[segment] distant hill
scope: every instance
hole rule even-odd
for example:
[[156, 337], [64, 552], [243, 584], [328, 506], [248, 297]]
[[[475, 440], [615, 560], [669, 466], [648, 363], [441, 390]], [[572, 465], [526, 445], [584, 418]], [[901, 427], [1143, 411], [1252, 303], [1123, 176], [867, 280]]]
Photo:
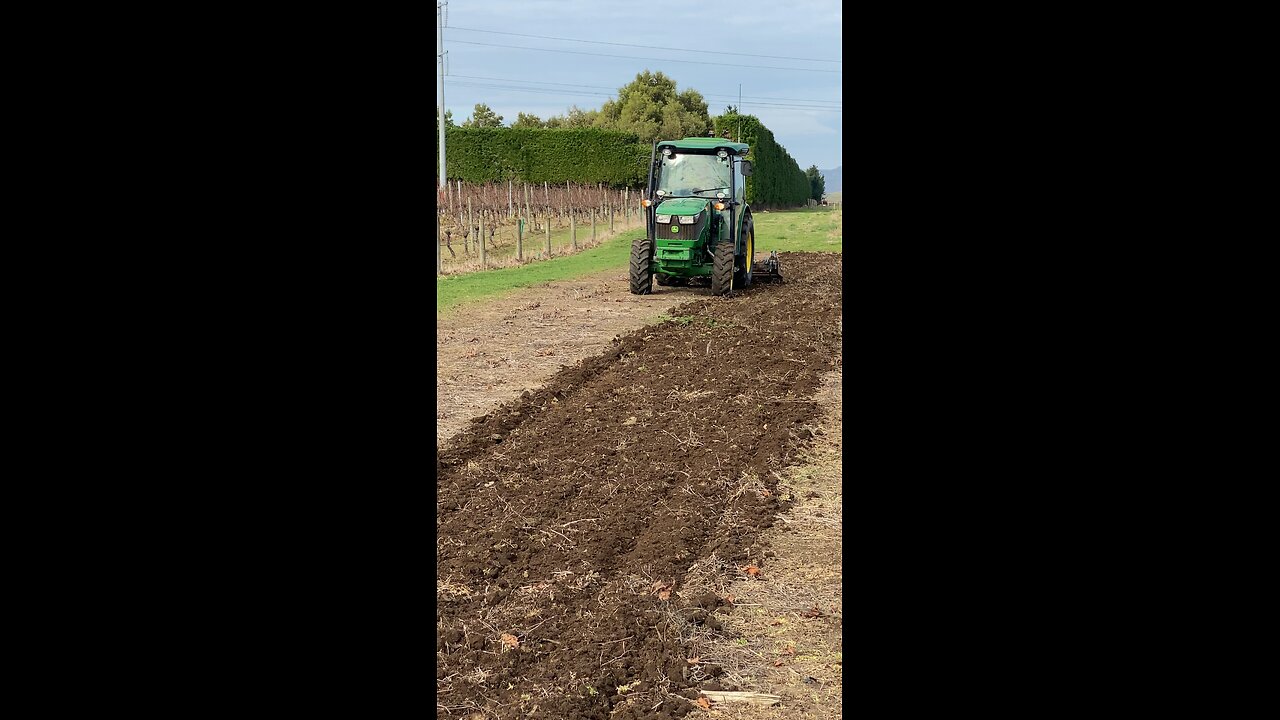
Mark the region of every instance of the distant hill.
[[842, 191], [842, 165], [832, 170], [819, 170], [820, 175], [824, 178], [825, 184], [825, 191], [830, 192], [838, 192]]

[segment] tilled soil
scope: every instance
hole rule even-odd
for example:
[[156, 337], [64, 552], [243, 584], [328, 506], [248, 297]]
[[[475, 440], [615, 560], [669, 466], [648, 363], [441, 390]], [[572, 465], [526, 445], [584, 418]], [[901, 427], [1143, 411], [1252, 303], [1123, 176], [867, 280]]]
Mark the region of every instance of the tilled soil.
[[565, 365], [571, 365], [609, 349], [611, 337], [645, 326], [674, 306], [698, 296], [709, 296], [710, 288], [656, 287], [653, 295], [630, 295], [626, 267], [571, 280], [552, 282], [466, 305], [436, 318], [436, 400], [437, 442], [442, 445], [465, 428], [469, 419], [492, 411], [500, 403], [517, 399], [523, 391], [539, 388]]
[[812, 436], [821, 413], [813, 398], [823, 375], [839, 365], [842, 311], [840, 257], [824, 254], [792, 253], [781, 256], [786, 284], [755, 286], [728, 298], [703, 297], [668, 311], [673, 320], [615, 339], [610, 350], [557, 374], [543, 387], [476, 419], [437, 456], [437, 705], [439, 717], [668, 719], [685, 717], [701, 683], [714, 682], [716, 668], [690, 664], [684, 643], [691, 634], [720, 626], [715, 613], [731, 611], [708, 572], [724, 580], [747, 569], [766, 577], [768, 552], [757, 540], [782, 509], [775, 475]]

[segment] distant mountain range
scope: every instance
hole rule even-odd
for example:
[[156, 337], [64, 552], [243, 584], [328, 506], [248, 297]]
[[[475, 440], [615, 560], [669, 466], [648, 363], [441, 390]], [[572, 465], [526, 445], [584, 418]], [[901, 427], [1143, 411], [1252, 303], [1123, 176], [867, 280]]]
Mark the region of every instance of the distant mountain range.
[[839, 166], [832, 170], [819, 170], [820, 175], [822, 176], [825, 182], [825, 192], [842, 192], [842, 166]]

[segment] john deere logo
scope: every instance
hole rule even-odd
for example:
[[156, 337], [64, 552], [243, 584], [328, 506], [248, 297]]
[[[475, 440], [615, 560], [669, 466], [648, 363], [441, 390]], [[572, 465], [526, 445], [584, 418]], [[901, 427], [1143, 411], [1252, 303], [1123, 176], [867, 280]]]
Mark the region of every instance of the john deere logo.
[[679, 226], [675, 224], [674, 223], [671, 227], [673, 233], [679, 233]]

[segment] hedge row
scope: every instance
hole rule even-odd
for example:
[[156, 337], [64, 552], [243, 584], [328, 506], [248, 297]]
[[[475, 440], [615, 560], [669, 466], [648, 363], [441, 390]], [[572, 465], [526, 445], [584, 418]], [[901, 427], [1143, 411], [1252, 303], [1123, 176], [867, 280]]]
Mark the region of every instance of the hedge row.
[[604, 183], [611, 186], [637, 186], [646, 183], [651, 146], [643, 143], [633, 134], [599, 129], [479, 128], [450, 127], [446, 132], [446, 162], [449, 179], [476, 183], [499, 182], [514, 179], [532, 183], [549, 182], [555, 184], [567, 182], [589, 184]]
[[[510, 179], [533, 183], [604, 183], [611, 186], [642, 186], [647, 180], [651, 145], [641, 142], [634, 134], [599, 129], [485, 128], [449, 127], [446, 136], [446, 160], [449, 179], [475, 183], [503, 182]], [[713, 119], [717, 137], [736, 136], [741, 119], [742, 141], [750, 145], [754, 171], [746, 185], [747, 203], [764, 207], [792, 207], [804, 204], [810, 193], [809, 181], [794, 159], [775, 141], [772, 133], [755, 116], [726, 114]]]
[[749, 145], [751, 149], [748, 158], [753, 161], [753, 174], [746, 181], [746, 201], [753, 206], [781, 208], [804, 205], [810, 194], [810, 184], [807, 177], [796, 161], [776, 142], [772, 133], [755, 116], [747, 115], [725, 114], [713, 119], [716, 135], [722, 137], [738, 137], [740, 121], [741, 141]]

